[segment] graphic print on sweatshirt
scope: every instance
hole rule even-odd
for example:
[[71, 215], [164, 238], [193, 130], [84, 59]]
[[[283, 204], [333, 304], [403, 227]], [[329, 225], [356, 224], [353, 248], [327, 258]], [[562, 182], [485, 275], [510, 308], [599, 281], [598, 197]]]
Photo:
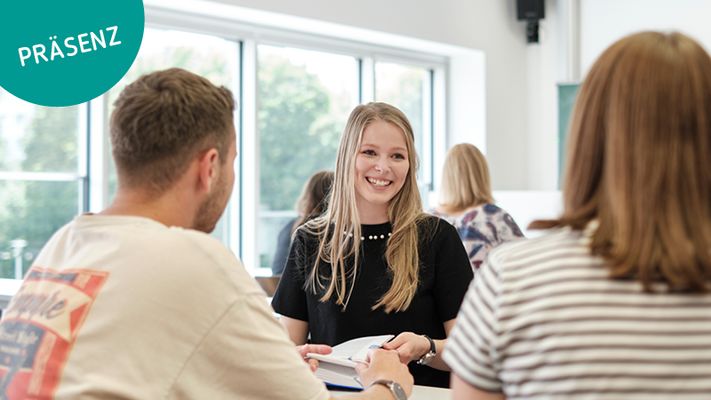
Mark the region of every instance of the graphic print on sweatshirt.
[[21, 287], [10, 303], [0, 323], [0, 398], [9, 400], [32, 399], [52, 399], [60, 381], [62, 372], [73, 346], [75, 339], [99, 292], [109, 276], [109, 272], [78, 269], [59, 272], [34, 266], [29, 271]]

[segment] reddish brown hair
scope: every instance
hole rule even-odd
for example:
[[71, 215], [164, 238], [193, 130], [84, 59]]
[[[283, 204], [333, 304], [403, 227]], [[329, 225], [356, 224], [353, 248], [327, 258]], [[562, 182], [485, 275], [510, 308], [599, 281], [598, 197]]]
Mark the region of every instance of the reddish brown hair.
[[679, 33], [666, 34], [645, 32], [622, 39], [605, 51], [593, 66], [580, 90], [572, 120], [563, 192], [565, 212], [557, 221], [535, 221], [531, 227], [569, 226], [579, 231], [594, 219], [600, 224], [591, 241], [591, 253], [601, 255], [609, 265], [611, 277], [638, 279], [649, 292], [654, 282], [665, 282], [672, 291], [707, 292], [711, 269], [711, 103], [711, 58], [695, 41]]

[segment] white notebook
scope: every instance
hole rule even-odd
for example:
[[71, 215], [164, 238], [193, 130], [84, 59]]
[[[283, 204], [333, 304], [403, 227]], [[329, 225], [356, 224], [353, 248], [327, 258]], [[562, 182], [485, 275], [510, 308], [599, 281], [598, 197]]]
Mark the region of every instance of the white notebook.
[[328, 355], [324, 355], [309, 353], [306, 356], [312, 358], [319, 360], [319, 367], [315, 373], [318, 378], [328, 385], [357, 389], [363, 389], [356, 371], [355, 367], [359, 361], [364, 362], [368, 352], [371, 348], [380, 347], [392, 339], [395, 335], [383, 335], [379, 336], [372, 336], [353, 339], [333, 347], [333, 352]]

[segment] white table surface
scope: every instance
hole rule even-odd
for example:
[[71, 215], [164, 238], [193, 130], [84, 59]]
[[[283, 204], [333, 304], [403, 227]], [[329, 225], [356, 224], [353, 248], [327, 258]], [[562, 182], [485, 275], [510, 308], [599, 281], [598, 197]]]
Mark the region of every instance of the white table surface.
[[[415, 385], [413, 389], [413, 392], [409, 398], [409, 400], [451, 400], [452, 396], [451, 389], [446, 389], [433, 387], [423, 386], [419, 386]], [[329, 390], [333, 397], [341, 397], [346, 396], [354, 392], [343, 391]]]

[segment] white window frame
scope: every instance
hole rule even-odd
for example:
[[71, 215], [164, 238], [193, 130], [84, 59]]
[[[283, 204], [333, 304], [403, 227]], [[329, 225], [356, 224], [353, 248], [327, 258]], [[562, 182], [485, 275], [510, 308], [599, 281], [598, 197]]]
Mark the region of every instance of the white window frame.
[[89, 177], [87, 172], [88, 164], [88, 144], [89, 140], [88, 129], [88, 114], [87, 103], [77, 105], [77, 173], [65, 172], [52, 172], [48, 171], [36, 172], [14, 171], [0, 171], [0, 180], [9, 181], [68, 182], [76, 182], [78, 186], [77, 211], [78, 214], [87, 211], [88, 195], [86, 191], [89, 186]]
[[[88, 127], [88, 102], [77, 106], [77, 173], [65, 172], [52, 172], [48, 171], [38, 172], [12, 171], [0, 171], [0, 181], [24, 181], [47, 182], [74, 182], [77, 186], [77, 215], [88, 211], [90, 181], [88, 172], [89, 164], [89, 152], [88, 148], [90, 139]], [[10, 244], [14, 247], [16, 243], [21, 243], [18, 248], [13, 249], [14, 267], [14, 279], [0, 279], [0, 286], [7, 285], [14, 288], [13, 284], [6, 281], [19, 280], [23, 279], [24, 259], [21, 254], [21, 250], [26, 246], [27, 242], [23, 240], [12, 240]], [[0, 287], [0, 305], [4, 299], [4, 289]]]
[[[446, 150], [455, 143], [470, 142], [485, 150], [484, 55], [480, 51], [323, 22], [271, 13], [225, 4], [193, 0], [145, 0], [144, 4], [147, 27], [170, 29], [213, 35], [240, 43], [240, 79], [232, 85], [240, 107], [236, 115], [239, 161], [235, 166], [237, 179], [231, 200], [229, 245], [250, 271], [259, 266], [257, 239], [257, 211], [259, 203], [259, 177], [257, 117], [257, 44], [286, 46], [353, 56], [361, 61], [361, 83], [374, 82], [374, 65], [377, 60], [425, 68], [431, 72], [431, 115], [432, 121], [424, 121], [423, 126], [431, 129], [431, 149], [422, 149], [430, 155], [421, 154], [421, 177], [430, 183], [430, 190], [436, 191]], [[97, 212], [108, 206], [108, 165], [109, 161], [107, 99], [106, 94], [90, 102], [89, 130], [90, 134], [89, 153], [89, 211]], [[361, 84], [361, 102], [374, 101], [374, 85]], [[456, 78], [458, 85], [451, 84]]]

